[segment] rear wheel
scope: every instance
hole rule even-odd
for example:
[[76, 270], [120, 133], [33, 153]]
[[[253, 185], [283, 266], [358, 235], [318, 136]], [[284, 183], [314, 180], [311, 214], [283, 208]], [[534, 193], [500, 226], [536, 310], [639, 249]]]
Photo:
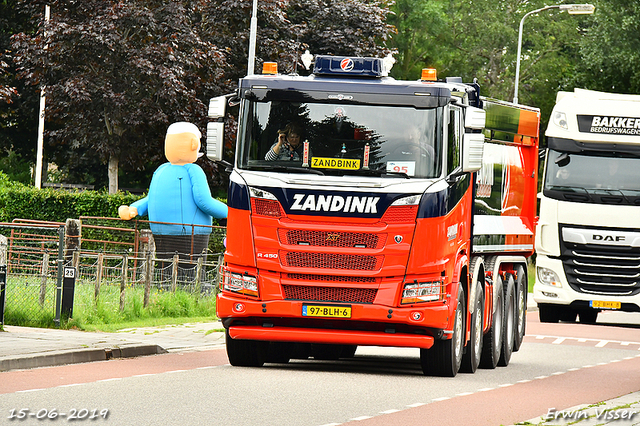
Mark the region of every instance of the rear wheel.
[[504, 290], [505, 302], [503, 332], [502, 349], [498, 364], [500, 366], [506, 366], [509, 364], [513, 349], [516, 331], [516, 306], [515, 283], [513, 276], [508, 274], [505, 281]]
[[456, 309], [454, 315], [453, 333], [451, 339], [445, 340], [437, 340], [430, 349], [420, 349], [420, 360], [424, 375], [432, 375], [446, 377], [455, 377], [461, 366], [466, 331], [465, 322], [466, 315], [464, 289], [460, 287], [458, 293]]
[[496, 368], [500, 356], [502, 345], [503, 314], [504, 310], [502, 283], [502, 278], [498, 275], [494, 282], [494, 296], [496, 299], [496, 307], [491, 325], [488, 332], [484, 336], [483, 341], [482, 352], [480, 364], [480, 368], [492, 369]]
[[515, 339], [513, 349], [514, 352], [519, 350], [525, 335], [526, 329], [526, 311], [527, 305], [528, 283], [528, 279], [526, 269], [519, 265], [516, 270], [516, 283], [517, 321]]
[[483, 289], [479, 281], [476, 284], [474, 307], [474, 312], [471, 319], [470, 340], [467, 346], [466, 353], [463, 355], [461, 367], [461, 371], [467, 373], [474, 373], [477, 369], [479, 365], [482, 352], [484, 311], [484, 296]]
[[234, 366], [259, 367], [265, 363], [268, 354], [269, 342], [248, 340], [240, 340], [231, 338], [227, 329], [225, 333], [226, 349], [230, 364]]

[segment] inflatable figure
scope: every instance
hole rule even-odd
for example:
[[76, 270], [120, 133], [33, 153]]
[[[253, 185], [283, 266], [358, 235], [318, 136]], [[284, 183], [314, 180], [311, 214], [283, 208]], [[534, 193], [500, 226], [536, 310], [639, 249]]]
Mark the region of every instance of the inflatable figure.
[[148, 215], [157, 253], [200, 254], [208, 245], [209, 236], [211, 232], [212, 217], [223, 219], [227, 217], [227, 206], [212, 197], [204, 172], [201, 167], [193, 163], [197, 160], [200, 147], [201, 133], [195, 125], [187, 122], [178, 122], [169, 126], [165, 140], [165, 155], [169, 162], [158, 167], [153, 175], [147, 196], [127, 206], [120, 206], [118, 212], [121, 219], [129, 220], [137, 216]]

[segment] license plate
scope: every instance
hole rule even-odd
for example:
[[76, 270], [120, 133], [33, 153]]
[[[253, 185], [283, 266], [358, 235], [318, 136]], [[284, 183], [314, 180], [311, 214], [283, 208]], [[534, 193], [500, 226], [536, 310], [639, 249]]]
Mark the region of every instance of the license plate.
[[302, 316], [316, 317], [339, 318], [351, 318], [351, 306], [337, 306], [315, 305], [306, 305], [306, 304], [302, 306]]
[[593, 300], [595, 301], [590, 301], [590, 305], [592, 308], [607, 309], [620, 309], [621, 307], [621, 302], [615, 301], [599, 301]]

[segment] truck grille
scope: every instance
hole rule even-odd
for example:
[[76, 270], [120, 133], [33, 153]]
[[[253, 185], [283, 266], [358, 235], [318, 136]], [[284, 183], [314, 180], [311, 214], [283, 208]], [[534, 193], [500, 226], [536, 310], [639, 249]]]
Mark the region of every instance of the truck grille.
[[374, 277], [352, 276], [321, 275], [315, 274], [304, 274], [290, 273], [286, 274], [286, 278], [293, 280], [299, 280], [309, 282], [322, 282], [345, 283], [353, 283], [372, 284], [376, 282], [376, 279]]
[[289, 285], [283, 285], [282, 287], [285, 295], [285, 299], [296, 300], [330, 302], [353, 303], [372, 304], [378, 291], [376, 289], [362, 288], [346, 288], [324, 287]]
[[598, 295], [611, 295], [630, 296], [640, 293], [640, 249], [634, 247], [578, 244], [562, 241], [562, 261], [569, 285], [575, 290], [582, 293]]
[[283, 266], [328, 269], [374, 271], [379, 270], [382, 266], [383, 260], [383, 256], [379, 255], [351, 255], [328, 253], [298, 252], [284, 252], [279, 255]]
[[386, 234], [363, 233], [357, 232], [340, 232], [307, 230], [296, 230], [278, 229], [280, 241], [284, 244], [293, 245], [304, 245], [320, 247], [352, 247], [372, 249], [380, 248], [385, 245], [386, 238]]

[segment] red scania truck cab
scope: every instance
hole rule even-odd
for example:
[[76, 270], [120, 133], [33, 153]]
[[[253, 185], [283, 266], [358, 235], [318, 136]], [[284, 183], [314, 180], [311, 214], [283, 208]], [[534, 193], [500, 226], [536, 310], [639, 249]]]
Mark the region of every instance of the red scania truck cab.
[[[460, 369], [473, 373], [478, 366], [490, 368], [508, 364], [512, 351], [518, 350], [524, 334], [527, 287], [526, 258], [533, 253], [537, 179], [539, 110], [480, 97], [478, 84], [463, 84], [460, 79], [399, 81], [387, 76], [382, 59], [317, 56], [311, 76], [268, 74], [241, 78], [236, 96], [240, 104], [236, 152], [228, 195], [227, 242], [216, 311], [226, 330], [227, 351], [231, 365], [254, 366], [308, 356], [326, 360], [353, 355], [358, 345], [419, 347], [423, 373], [454, 377]], [[207, 146], [209, 159], [220, 160], [225, 98], [212, 98]], [[297, 153], [283, 160], [268, 160], [279, 133], [291, 122], [302, 128]]]

